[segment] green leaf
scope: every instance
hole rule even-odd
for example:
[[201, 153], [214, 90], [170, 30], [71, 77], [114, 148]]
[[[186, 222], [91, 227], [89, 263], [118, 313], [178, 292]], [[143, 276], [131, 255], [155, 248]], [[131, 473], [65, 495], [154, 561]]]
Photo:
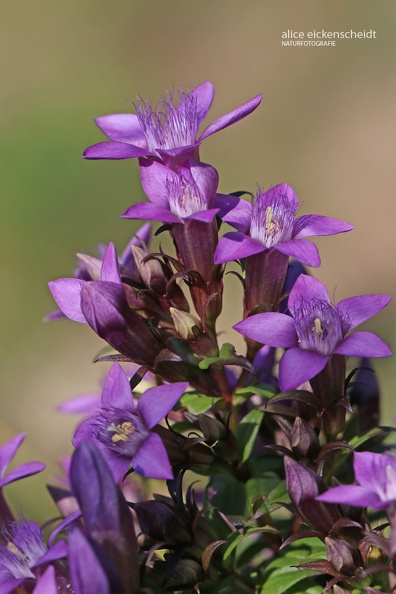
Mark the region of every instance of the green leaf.
[[276, 391], [274, 387], [268, 384], [264, 384], [262, 385], [252, 386], [248, 386], [239, 389], [234, 392], [234, 395], [239, 396], [246, 396], [257, 395], [261, 396], [265, 398], [272, 398]]
[[245, 368], [253, 373], [254, 369], [252, 365], [245, 357], [237, 355], [235, 349], [233, 345], [229, 343], [225, 343], [221, 348], [218, 357], [211, 357], [205, 358], [199, 362], [199, 368], [205, 370], [209, 368], [214, 365], [220, 367], [227, 365], [231, 365], [238, 366]]
[[251, 410], [240, 422], [235, 432], [235, 436], [241, 453], [241, 463], [244, 463], [250, 457], [261, 424], [264, 412], [257, 410]]
[[213, 402], [218, 402], [222, 398], [215, 398], [201, 394], [192, 392], [187, 392], [181, 399], [181, 404], [188, 409], [188, 411], [192, 413], [197, 415], [205, 412], [212, 407]]
[[258, 506], [255, 505], [256, 508], [255, 517], [268, 514], [280, 507], [279, 503], [290, 503], [290, 498], [286, 488], [286, 481], [284, 480], [277, 484], [263, 500]]
[[305, 579], [319, 574], [311, 570], [301, 570], [296, 567], [283, 567], [272, 572], [272, 573], [266, 581], [259, 594], [282, 594], [289, 591], [291, 587]]
[[377, 436], [384, 435], [388, 433], [396, 431], [396, 429], [391, 427], [376, 427], [365, 432], [359, 435], [354, 437], [349, 441], [349, 445], [353, 447], [353, 448], [357, 448], [364, 444], [367, 441], [372, 438]]

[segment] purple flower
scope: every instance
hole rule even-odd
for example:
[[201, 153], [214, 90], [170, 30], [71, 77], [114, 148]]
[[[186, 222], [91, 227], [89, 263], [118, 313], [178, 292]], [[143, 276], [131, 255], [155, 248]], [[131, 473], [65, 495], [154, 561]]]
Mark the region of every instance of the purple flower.
[[15, 481], [38, 473], [45, 469], [46, 465], [40, 462], [31, 462], [23, 464], [15, 468], [6, 475], [6, 470], [9, 464], [14, 457], [16, 453], [26, 436], [26, 433], [20, 433], [0, 447], [0, 489], [6, 485]]
[[8, 594], [12, 592], [27, 579], [36, 579], [36, 568], [65, 556], [67, 549], [65, 541], [61, 541], [48, 550], [44, 541], [39, 526], [34, 522], [23, 520], [11, 523], [4, 531], [4, 539], [7, 541], [0, 544], [0, 594]]
[[187, 220], [196, 220], [204, 222], [211, 222], [218, 212], [219, 208], [212, 208], [219, 180], [217, 171], [209, 165], [190, 160], [175, 172], [164, 165], [155, 161], [145, 159], [140, 161], [140, 169], [143, 188], [151, 202], [140, 203], [132, 205], [122, 216], [125, 218], [154, 220], [172, 224], [183, 223]]
[[102, 116], [95, 120], [96, 124], [112, 142], [104, 142], [91, 146], [83, 153], [83, 157], [90, 159], [121, 159], [150, 156], [167, 164], [180, 162], [189, 156], [196, 157], [201, 142], [209, 136], [249, 115], [259, 104], [262, 99], [260, 95], [213, 122], [197, 139], [198, 131], [212, 104], [214, 93], [213, 85], [209, 82], [205, 82], [197, 87], [190, 93], [179, 92], [179, 101], [177, 107], [174, 103], [174, 95], [171, 91], [153, 108], [150, 100], [146, 101], [139, 99], [136, 106], [136, 114], [118, 114]]
[[375, 509], [381, 509], [396, 503], [396, 458], [391, 455], [366, 452], [354, 452], [354, 469], [355, 475], [358, 485], [351, 485], [339, 486], [329, 490], [317, 497], [318, 500], [326, 502], [344, 504], [355, 506], [368, 507]]
[[93, 440], [108, 463], [117, 482], [121, 480], [132, 463], [134, 469], [140, 474], [147, 477], [163, 479], [173, 478], [173, 474], [165, 447], [160, 437], [151, 431], [170, 411], [188, 387], [188, 383], [182, 382], [158, 386], [147, 390], [139, 399], [136, 408], [134, 404], [128, 379], [120, 365], [116, 363], [112, 367], [107, 377], [103, 388], [100, 413], [82, 422], [77, 429], [73, 442], [75, 446], [84, 441]]
[[216, 263], [222, 263], [260, 253], [270, 249], [274, 249], [288, 256], [293, 257], [308, 265], [316, 267], [320, 265], [320, 258], [316, 246], [310, 241], [304, 238], [308, 236], [321, 236], [337, 234], [351, 230], [353, 226], [343, 221], [319, 215], [305, 215], [294, 219], [299, 207], [298, 200], [293, 188], [284, 183], [276, 186], [263, 193], [260, 189], [252, 205], [244, 200], [233, 197], [218, 196], [215, 205], [220, 207], [220, 217], [232, 226], [236, 228], [236, 232], [226, 233], [220, 241], [216, 251], [215, 258]]
[[389, 303], [391, 297], [387, 295], [366, 295], [344, 299], [336, 305], [332, 305], [326, 288], [318, 280], [306, 275], [300, 275], [290, 293], [288, 305], [291, 316], [280, 313], [270, 312], [251, 316], [234, 326], [236, 330], [256, 341], [275, 347], [282, 347], [287, 349], [280, 362], [279, 373], [280, 386], [282, 391], [292, 390], [322, 372], [331, 354], [362, 357], [383, 357], [391, 355], [391, 350], [381, 339], [371, 332], [363, 331], [350, 334], [351, 330], [377, 313]]

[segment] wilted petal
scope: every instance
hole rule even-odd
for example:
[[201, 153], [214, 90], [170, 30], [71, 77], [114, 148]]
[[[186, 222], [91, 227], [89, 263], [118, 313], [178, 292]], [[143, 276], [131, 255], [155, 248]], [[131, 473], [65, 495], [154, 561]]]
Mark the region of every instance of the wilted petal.
[[376, 335], [370, 332], [363, 331], [359, 331], [345, 338], [341, 344], [334, 350], [334, 353], [348, 356], [365, 357], [386, 357], [392, 355], [392, 352], [385, 342]]
[[345, 334], [349, 331], [370, 318], [383, 309], [390, 301], [392, 297], [390, 295], [380, 294], [370, 294], [344, 299], [337, 304], [336, 308], [341, 314], [343, 329]]
[[294, 316], [296, 310], [301, 306], [301, 300], [310, 301], [312, 298], [329, 303], [330, 301], [329, 295], [325, 286], [318, 280], [308, 275], [302, 274], [297, 278], [289, 297], [289, 309]]
[[49, 288], [58, 306], [65, 316], [72, 320], [77, 322], [86, 323], [86, 319], [81, 309], [81, 291], [87, 281], [71, 278], [62, 278], [48, 283]]
[[219, 264], [242, 258], [244, 258], [262, 252], [267, 249], [263, 244], [252, 238], [239, 232], [231, 232], [224, 235], [220, 240], [215, 252], [215, 263]]
[[173, 474], [169, 460], [168, 455], [161, 439], [156, 433], [150, 433], [147, 438], [140, 447], [138, 451], [133, 458], [132, 463], [134, 469], [141, 475], [149, 478], [162, 479], [173, 479]]
[[237, 122], [245, 117], [255, 110], [261, 102], [262, 97], [263, 96], [259, 95], [254, 98], [239, 107], [231, 112], [221, 117], [208, 126], [200, 137], [199, 140], [200, 142], [209, 136], [228, 126]]
[[320, 258], [318, 250], [315, 244], [308, 240], [297, 239], [295, 240], [291, 240], [287, 242], [277, 244], [274, 248], [284, 254], [299, 260], [305, 264], [314, 267], [320, 267]]
[[188, 387], [188, 382], [175, 382], [175, 383], [158, 386], [149, 389], [144, 392], [139, 399], [137, 409], [143, 418], [148, 429], [150, 430], [164, 418], [176, 404]]
[[279, 382], [282, 391], [293, 390], [305, 382], [311, 379], [319, 373], [325, 367], [328, 358], [316, 352], [301, 349], [297, 347], [286, 351], [282, 357], [279, 367]]
[[309, 214], [311, 215], [304, 215], [296, 219], [293, 230], [293, 238], [297, 239], [309, 236], [326, 236], [346, 232], [352, 230], [354, 226], [340, 220], [320, 215]]
[[147, 148], [145, 149], [129, 144], [118, 142], [108, 141], [110, 142], [103, 142], [90, 146], [84, 151], [82, 156], [87, 159], [93, 160], [104, 159], [111, 159], [115, 160], [142, 157], [150, 154]]
[[247, 337], [272, 347], [281, 347], [285, 348], [292, 347], [297, 347], [298, 339], [294, 322], [291, 317], [281, 313], [269, 312], [250, 316], [237, 324], [233, 328]]
[[96, 124], [105, 135], [112, 140], [124, 143], [128, 143], [143, 148], [147, 148], [147, 142], [136, 115], [128, 113], [129, 114], [113, 114], [99, 117], [94, 120]]

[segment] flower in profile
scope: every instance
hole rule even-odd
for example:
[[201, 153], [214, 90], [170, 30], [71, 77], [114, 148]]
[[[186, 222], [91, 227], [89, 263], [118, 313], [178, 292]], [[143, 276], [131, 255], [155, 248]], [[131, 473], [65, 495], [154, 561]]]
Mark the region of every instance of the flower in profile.
[[152, 478], [167, 479], [173, 478], [173, 474], [165, 447], [160, 437], [152, 430], [170, 411], [188, 387], [188, 382], [177, 382], [148, 389], [141, 395], [135, 408], [129, 382], [127, 377], [119, 364], [115, 363], [112, 367], [107, 377], [102, 391], [101, 408], [96, 415], [85, 420], [79, 425], [72, 443], [77, 446], [84, 441], [93, 441], [103, 455], [112, 471], [115, 481], [120, 481], [132, 463], [134, 470], [144, 476]]
[[327, 491], [316, 497], [316, 499], [321, 501], [363, 507], [370, 507], [374, 509], [381, 509], [396, 504], [396, 459], [393, 455], [385, 454], [380, 454], [366, 451], [364, 452], [355, 452], [353, 462], [355, 475], [358, 485], [345, 485], [335, 487]]
[[205, 82], [189, 93], [179, 92], [178, 106], [174, 104], [174, 92], [167, 92], [167, 96], [161, 99], [154, 109], [150, 100], [145, 101], [138, 99], [136, 106], [136, 114], [115, 114], [103, 116], [95, 119], [95, 123], [110, 140], [91, 146], [84, 151], [83, 157], [87, 159], [123, 159], [149, 156], [168, 164], [182, 161], [189, 156], [196, 156], [201, 142], [209, 136], [237, 122], [254, 111], [261, 101], [261, 94], [229, 113], [221, 117], [208, 126], [198, 138], [198, 131], [212, 104], [214, 93], [213, 85], [209, 82]]
[[324, 368], [329, 358], [332, 354], [362, 357], [385, 357], [391, 355], [391, 350], [380, 338], [371, 332], [361, 331], [350, 334], [351, 330], [383, 309], [390, 302], [391, 296], [374, 294], [347, 298], [335, 305], [331, 304], [327, 290], [321, 282], [307, 275], [300, 275], [294, 285], [289, 297], [288, 306], [291, 316], [281, 313], [271, 312], [253, 315], [238, 323], [234, 328], [245, 336], [264, 344], [275, 347], [282, 347], [288, 349], [283, 355], [279, 367], [279, 380], [282, 391], [292, 390], [319, 374]]
[[36, 580], [41, 572], [36, 572], [36, 568], [61, 558], [65, 556], [67, 551], [66, 543], [62, 540], [57, 543], [49, 550], [44, 542], [39, 526], [35, 522], [27, 521], [22, 519], [17, 522], [13, 522], [4, 529], [3, 541], [0, 545], [0, 588], [1, 594], [9, 594], [26, 580]]
[[244, 258], [272, 249], [299, 260], [305, 264], [316, 267], [320, 265], [320, 259], [318, 251], [315, 245], [305, 238], [309, 236], [324, 236], [336, 234], [352, 230], [353, 226], [343, 221], [319, 215], [304, 215], [295, 219], [299, 206], [297, 197], [292, 187], [284, 183], [271, 188], [265, 192], [260, 189], [252, 204], [233, 196], [219, 196], [216, 201], [216, 205], [220, 208], [219, 216], [226, 222], [238, 230], [234, 232], [226, 233], [219, 242], [215, 256], [216, 263], [224, 263], [235, 259]]
[[123, 214], [123, 218], [142, 219], [154, 220], [172, 224], [183, 223], [188, 220], [195, 220], [203, 222], [211, 222], [218, 212], [219, 208], [212, 208], [219, 180], [217, 171], [211, 166], [191, 159], [175, 172], [164, 165], [155, 161], [146, 159], [141, 161], [140, 171], [143, 188], [150, 201], [133, 205]]

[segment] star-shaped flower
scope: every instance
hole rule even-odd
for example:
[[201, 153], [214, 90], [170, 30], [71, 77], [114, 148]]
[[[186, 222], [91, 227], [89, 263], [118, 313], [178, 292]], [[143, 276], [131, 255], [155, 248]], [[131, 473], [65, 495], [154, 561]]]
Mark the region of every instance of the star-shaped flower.
[[307, 275], [300, 275], [294, 285], [289, 297], [288, 306], [291, 315], [271, 312], [253, 315], [238, 323], [234, 328], [245, 336], [264, 344], [287, 349], [280, 360], [279, 377], [281, 391], [293, 390], [306, 381], [310, 380], [323, 370], [331, 354], [362, 357], [385, 357], [391, 355], [391, 350], [380, 338], [371, 332], [361, 331], [350, 334], [351, 330], [374, 315], [386, 306], [392, 298], [387, 295], [367, 295], [348, 298], [343, 300], [336, 305], [332, 305], [327, 291], [321, 282]]

